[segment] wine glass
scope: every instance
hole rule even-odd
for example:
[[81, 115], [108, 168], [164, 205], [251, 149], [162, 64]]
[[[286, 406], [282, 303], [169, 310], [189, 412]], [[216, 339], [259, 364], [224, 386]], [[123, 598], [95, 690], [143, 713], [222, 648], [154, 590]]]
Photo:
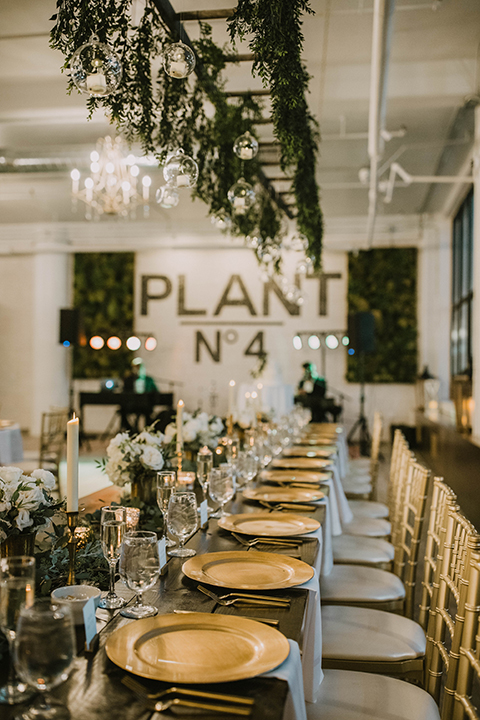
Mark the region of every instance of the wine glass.
[[154, 586], [159, 577], [160, 571], [160, 563], [157, 536], [155, 532], [147, 531], [134, 531], [126, 534], [122, 545], [120, 561], [120, 570], [122, 577], [129, 588], [137, 593], [135, 604], [120, 611], [123, 616], [136, 619], [148, 617], [156, 615], [158, 611], [156, 607], [143, 604], [143, 593]]
[[224, 511], [224, 505], [233, 498], [235, 491], [235, 478], [232, 466], [227, 463], [223, 463], [218, 468], [214, 468], [211, 473], [209, 490], [211, 499], [220, 504], [219, 512], [214, 516], [222, 518], [230, 514]]
[[31, 606], [34, 601], [35, 573], [35, 558], [27, 556], [13, 556], [0, 559], [0, 627], [8, 640], [10, 659], [8, 683], [0, 691], [0, 703], [13, 704], [27, 700], [33, 693], [26, 690], [26, 685], [18, 682], [15, 676], [13, 661], [13, 654], [17, 620], [23, 606]]
[[176, 487], [176, 477], [175, 472], [169, 471], [164, 471], [160, 472], [157, 472], [157, 503], [159, 508], [163, 515], [163, 535], [167, 547], [175, 547], [175, 542], [167, 537], [167, 515], [168, 505], [170, 498], [175, 491]]
[[168, 555], [179, 557], [188, 557], [196, 554], [195, 550], [183, 547], [186, 538], [196, 530], [198, 525], [196, 497], [194, 492], [178, 492], [171, 496], [168, 507], [167, 520], [169, 532], [178, 537], [179, 542], [178, 547], [172, 549], [168, 551]]
[[202, 488], [203, 496], [203, 501], [207, 500], [210, 473], [213, 466], [213, 454], [207, 446], [203, 446], [197, 455], [197, 477]]
[[117, 562], [120, 556], [121, 548], [126, 529], [126, 508], [119, 506], [105, 506], [101, 512], [101, 533], [102, 551], [109, 565], [110, 573], [110, 586], [107, 595], [100, 600], [99, 606], [106, 609], [115, 609], [125, 606], [126, 600], [120, 597], [115, 593], [115, 573]]
[[31, 606], [22, 608], [19, 615], [14, 650], [15, 667], [20, 678], [42, 695], [40, 701], [20, 716], [24, 720], [62, 720], [71, 717], [65, 706], [51, 699], [48, 695], [49, 691], [66, 680], [74, 662], [75, 656], [75, 640], [73, 618], [69, 607], [52, 603], [48, 600], [38, 600]]

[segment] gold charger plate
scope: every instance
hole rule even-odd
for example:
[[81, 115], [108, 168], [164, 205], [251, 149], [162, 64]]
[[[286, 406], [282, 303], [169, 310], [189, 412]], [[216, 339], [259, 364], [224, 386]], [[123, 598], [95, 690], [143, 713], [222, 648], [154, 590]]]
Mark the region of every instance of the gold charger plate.
[[318, 484], [330, 480], [332, 476], [330, 472], [316, 472], [301, 470], [287, 470], [265, 470], [260, 473], [260, 479], [271, 482], [279, 482], [294, 483], [296, 482]]
[[251, 500], [270, 502], [278, 502], [299, 503], [312, 502], [323, 499], [325, 496], [323, 492], [317, 489], [313, 490], [300, 488], [293, 488], [289, 487], [279, 488], [265, 486], [261, 486], [257, 488], [246, 488], [243, 494], [244, 498]]
[[321, 469], [331, 465], [331, 460], [320, 458], [279, 458], [273, 460], [271, 464], [272, 468], [312, 469]]
[[185, 575], [195, 581], [221, 587], [233, 588], [237, 590], [255, 590], [284, 589], [305, 583], [313, 576], [314, 571], [311, 566], [300, 560], [279, 554], [262, 552], [238, 551], [223, 551], [194, 556], [186, 561], [182, 568]]
[[125, 670], [143, 677], [174, 683], [211, 683], [232, 681], [249, 678], [270, 670], [282, 663], [289, 655], [289, 643], [285, 636], [274, 628], [242, 617], [199, 613], [193, 613], [186, 615], [169, 614], [138, 620], [120, 628], [109, 636], [106, 643], [106, 652], [111, 661]]
[[333, 457], [336, 453], [336, 448], [332, 446], [325, 446], [325, 448], [317, 447], [293, 446], [285, 449], [283, 452], [283, 457], [304, 457], [313, 458], [317, 457], [322, 458], [328, 458]]
[[227, 516], [222, 518], [218, 521], [218, 525], [224, 529], [234, 532], [242, 533], [248, 535], [274, 537], [297, 536], [315, 531], [320, 527], [320, 523], [313, 518], [300, 516], [294, 513], [274, 512], [259, 512], [257, 513], [246, 513]]

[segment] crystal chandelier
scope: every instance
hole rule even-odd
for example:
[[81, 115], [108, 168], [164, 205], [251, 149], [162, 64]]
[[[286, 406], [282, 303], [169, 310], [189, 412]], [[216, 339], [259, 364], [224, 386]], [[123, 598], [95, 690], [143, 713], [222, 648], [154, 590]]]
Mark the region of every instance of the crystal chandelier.
[[[79, 199], [86, 204], [86, 219], [103, 215], [115, 215], [126, 217], [133, 214], [137, 206], [144, 205], [144, 211], [148, 211], [149, 193], [152, 179], [147, 175], [139, 178], [140, 171], [133, 155], [127, 155], [127, 149], [123, 140], [118, 137], [114, 139], [108, 136], [98, 139], [96, 149], [90, 155], [90, 174], [82, 180], [80, 171], [76, 169], [71, 171], [72, 187], [72, 195], [75, 200]], [[139, 193], [139, 184], [141, 188]]]

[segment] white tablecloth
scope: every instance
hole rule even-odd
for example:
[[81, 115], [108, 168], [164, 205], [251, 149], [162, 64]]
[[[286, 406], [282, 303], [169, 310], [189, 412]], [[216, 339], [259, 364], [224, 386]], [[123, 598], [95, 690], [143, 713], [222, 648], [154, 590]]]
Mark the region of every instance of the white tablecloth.
[[297, 643], [293, 640], [289, 639], [290, 651], [288, 658], [279, 666], [273, 670], [262, 675], [262, 677], [273, 677], [287, 681], [289, 689], [286, 702], [284, 709], [283, 720], [307, 720], [305, 702], [302, 665], [299, 647]]
[[8, 466], [23, 460], [23, 448], [21, 432], [18, 423], [5, 428], [0, 428], [0, 465], [4, 466]]
[[302, 660], [304, 692], [306, 701], [311, 702], [315, 702], [320, 685], [323, 679], [323, 673], [321, 665], [322, 653], [322, 639], [320, 598], [319, 577], [315, 570], [313, 577], [308, 582], [298, 586], [309, 591], [307, 605], [307, 609], [304, 617], [303, 638], [304, 638]]

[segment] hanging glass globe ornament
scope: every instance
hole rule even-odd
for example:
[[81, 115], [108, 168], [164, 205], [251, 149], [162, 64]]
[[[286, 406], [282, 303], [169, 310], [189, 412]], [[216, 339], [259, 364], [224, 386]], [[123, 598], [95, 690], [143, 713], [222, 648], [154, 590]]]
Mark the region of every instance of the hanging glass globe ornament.
[[262, 241], [261, 237], [256, 235], [249, 235], [245, 237], [245, 244], [247, 248], [255, 250], [258, 248]]
[[77, 88], [82, 92], [94, 97], [105, 97], [116, 91], [121, 81], [122, 75], [122, 67], [119, 57], [113, 52], [109, 46], [99, 41], [98, 36], [93, 35], [91, 41], [86, 43], [76, 50], [71, 59], [70, 64], [71, 77]]
[[196, 61], [195, 54], [191, 48], [181, 41], [177, 43], [172, 43], [165, 46], [163, 57], [163, 64], [166, 74], [173, 78], [182, 79], [186, 77], [192, 73], [195, 67]]
[[173, 187], [167, 185], [163, 185], [156, 192], [156, 201], [161, 207], [169, 209], [178, 205], [180, 198], [178, 191]]
[[211, 219], [211, 223], [220, 230], [224, 230], [230, 227], [232, 222], [230, 217], [223, 211], [221, 211], [215, 215]]
[[183, 149], [178, 149], [172, 154], [168, 156], [163, 169], [163, 175], [166, 182], [170, 187], [179, 187], [191, 188], [196, 184], [199, 172], [197, 163], [189, 156], [184, 153]]
[[237, 138], [234, 143], [233, 150], [238, 157], [243, 160], [251, 160], [257, 155], [259, 147], [257, 140], [248, 131]]
[[244, 214], [251, 208], [255, 201], [255, 193], [252, 186], [243, 179], [245, 178], [240, 178], [230, 189], [227, 194], [228, 199], [232, 205], [236, 214]]

